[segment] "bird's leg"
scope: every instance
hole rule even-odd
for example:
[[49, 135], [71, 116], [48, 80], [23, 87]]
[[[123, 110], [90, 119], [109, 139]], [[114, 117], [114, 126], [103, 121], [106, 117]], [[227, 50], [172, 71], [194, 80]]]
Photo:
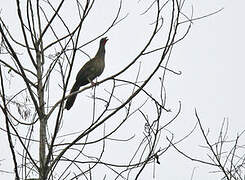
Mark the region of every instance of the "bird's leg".
[[88, 78], [88, 81], [92, 84], [90, 85], [95, 86], [97, 84], [95, 83]]

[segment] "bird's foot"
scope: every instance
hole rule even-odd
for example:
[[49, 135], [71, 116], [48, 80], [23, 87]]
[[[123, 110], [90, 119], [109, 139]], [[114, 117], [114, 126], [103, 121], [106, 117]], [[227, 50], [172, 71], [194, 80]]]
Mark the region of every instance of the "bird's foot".
[[95, 86], [98, 84], [96, 82], [95, 84], [92, 80], [91, 83], [92, 89], [96, 87]]
[[96, 86], [96, 82], [95, 84], [92, 80], [91, 82], [91, 86]]

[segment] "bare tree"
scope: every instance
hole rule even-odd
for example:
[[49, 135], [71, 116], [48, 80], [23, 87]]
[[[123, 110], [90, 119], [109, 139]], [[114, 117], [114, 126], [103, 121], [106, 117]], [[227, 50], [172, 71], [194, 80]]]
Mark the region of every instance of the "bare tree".
[[[171, 144], [162, 139], [162, 135], [168, 133], [167, 128], [179, 115], [181, 108], [181, 102], [175, 112], [171, 112], [166, 106], [167, 99], [165, 87], [165, 80], [167, 72], [177, 75], [182, 74], [168, 68], [171, 53], [175, 44], [183, 40], [188, 33], [191, 26], [191, 20], [182, 11], [185, 1], [177, 0], [154, 0], [146, 6], [141, 16], [149, 14], [155, 19], [148, 25], [152, 28], [151, 34], [147, 34], [148, 39], [138, 52], [138, 54], [116, 73], [96, 83], [99, 87], [91, 85], [82, 88], [74, 93], [80, 93], [92, 88], [93, 94], [90, 98], [94, 106], [90, 109], [91, 115], [82, 119], [91, 122], [79, 132], [63, 133], [66, 128], [62, 126], [65, 120], [72, 123], [72, 119], [63, 118], [67, 112], [64, 108], [64, 103], [68, 96], [67, 90], [71, 85], [70, 80], [73, 73], [74, 63], [78, 57], [90, 57], [85, 49], [114, 28], [127, 20], [127, 15], [122, 15], [123, 1], [118, 2], [117, 11], [110, 25], [103, 27], [105, 31], [95, 32], [91, 39], [85, 42], [81, 41], [83, 34], [87, 27], [85, 22], [93, 11], [97, 1], [93, 0], [60, 1], [42, 0], [33, 1], [29, 0], [23, 1], [16, 0], [16, 7], [18, 23], [15, 28], [8, 28], [8, 19], [1, 17], [0, 22], [1, 43], [0, 56], [1, 97], [2, 101], [0, 106], [5, 118], [5, 127], [1, 127], [2, 131], [6, 132], [14, 166], [14, 172], [16, 179], [92, 179], [101, 168], [105, 180], [107, 175], [116, 179], [138, 179], [147, 168], [148, 164], [160, 163], [160, 156], [166, 152]], [[127, 149], [130, 143], [137, 136], [141, 138], [126, 161], [119, 158], [115, 161], [111, 162], [105, 158], [111, 142], [115, 143], [122, 149]], [[140, 119], [140, 124], [144, 129], [125, 139], [114, 135], [133, 118]], [[148, 67], [149, 73], [143, 76], [141, 69], [145, 61], [151, 61], [153, 65]], [[156, 84], [157, 89], [147, 87], [151, 81]], [[104, 85], [104, 94], [98, 93], [97, 89]], [[96, 149], [97, 153], [87, 151], [90, 147]], [[69, 22], [67, 14], [73, 18], [74, 22]], [[130, 73], [130, 79], [123, 78]], [[126, 87], [128, 93], [123, 93]], [[139, 0], [139, 4], [145, 2]], [[100, 136], [94, 136], [99, 132]]]
[[229, 121], [225, 118], [223, 122], [219, 131], [216, 131], [217, 139], [210, 138], [210, 129], [206, 130], [205, 129], [197, 112], [195, 109], [195, 116], [197, 120], [197, 124], [193, 130], [194, 131], [198, 126], [204, 141], [204, 145], [200, 145], [204, 150], [204, 152], [207, 152], [207, 158], [203, 157], [201, 158], [193, 157], [193, 155], [187, 152], [183, 152], [180, 148], [177, 147], [177, 142], [170, 140], [169, 141], [171, 145], [178, 152], [188, 159], [201, 164], [213, 167], [211, 173], [217, 174], [222, 180], [244, 180], [244, 165], [245, 159], [244, 146], [241, 142], [244, 135], [244, 131], [238, 133], [236, 137], [232, 139], [228, 136], [229, 132]]

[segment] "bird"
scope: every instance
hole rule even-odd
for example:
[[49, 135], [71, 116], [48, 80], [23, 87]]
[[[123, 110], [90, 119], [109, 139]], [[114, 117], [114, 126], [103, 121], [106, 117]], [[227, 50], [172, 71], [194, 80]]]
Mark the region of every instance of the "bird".
[[[105, 45], [109, 38], [105, 37], [100, 40], [99, 48], [94, 58], [91, 59], [87, 62], [84, 65], [77, 74], [75, 83], [74, 84], [71, 89], [70, 94], [74, 92], [79, 90], [80, 87], [90, 83], [93, 85], [95, 85], [95, 83], [93, 81], [95, 78], [101, 75], [104, 69], [105, 65]], [[74, 95], [69, 96], [67, 100], [65, 105], [65, 109], [70, 110], [74, 103], [76, 98], [77, 94], [72, 94]]]

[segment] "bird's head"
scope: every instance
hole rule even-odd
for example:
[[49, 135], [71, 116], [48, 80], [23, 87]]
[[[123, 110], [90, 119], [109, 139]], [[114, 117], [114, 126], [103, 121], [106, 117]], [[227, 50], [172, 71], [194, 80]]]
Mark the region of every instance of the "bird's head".
[[108, 40], [108, 39], [109, 38], [105, 37], [100, 40], [100, 44], [104, 46]]

